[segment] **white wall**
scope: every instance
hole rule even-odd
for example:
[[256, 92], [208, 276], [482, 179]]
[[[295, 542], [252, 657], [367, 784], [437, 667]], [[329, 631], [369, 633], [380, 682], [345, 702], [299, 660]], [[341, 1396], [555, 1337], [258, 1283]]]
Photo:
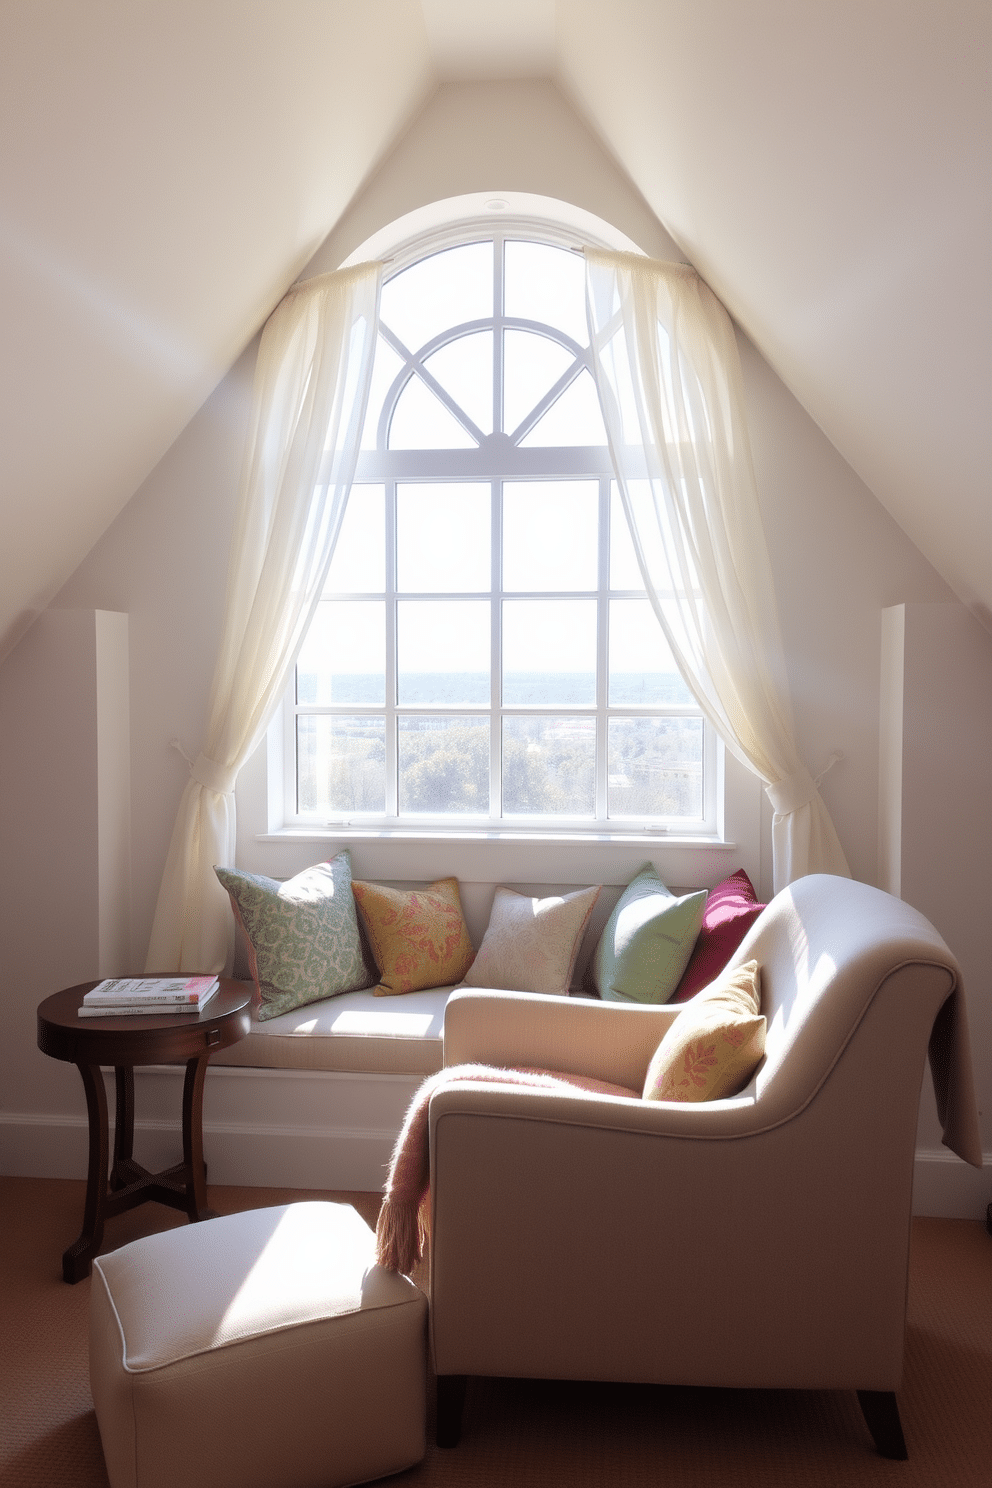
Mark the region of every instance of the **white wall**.
[[[992, 782], [989, 771], [989, 740], [992, 735], [992, 637], [961, 604], [899, 604], [883, 611], [883, 673], [880, 714], [882, 745], [880, 751], [880, 884], [927, 915], [959, 960], [967, 998], [984, 1150], [992, 1148], [992, 979], [988, 951], [988, 926], [992, 909]], [[958, 1166], [941, 1147], [941, 1133], [932, 1091], [925, 1081], [917, 1148], [931, 1153], [937, 1184]], [[975, 1192], [988, 1198], [992, 1185], [987, 1174], [977, 1174]]]
[[[126, 951], [129, 907], [130, 793], [128, 788], [127, 615], [69, 609], [44, 611], [0, 669], [0, 1005], [3, 1011], [3, 1036], [0, 1040], [0, 1111], [26, 1113], [58, 1113], [85, 1173], [85, 1107], [76, 1069], [46, 1057], [37, 1049], [36, 1005], [50, 993], [98, 975], [111, 974]], [[6, 1148], [11, 1129], [0, 1121], [0, 1171], [21, 1171]]]
[[[807, 762], [815, 772], [832, 749], [845, 755], [824, 782], [823, 791], [855, 875], [874, 882], [877, 862], [879, 612], [883, 606], [907, 600], [942, 601], [951, 597], [944, 584], [818, 430], [756, 351], [740, 337], [756, 469], [795, 698], [796, 725]], [[132, 792], [132, 967], [142, 965], [160, 874], [187, 767], [168, 741], [178, 736], [192, 756], [200, 750], [221, 617], [228, 542], [239, 475], [255, 346], [240, 360], [61, 592], [57, 607], [89, 606], [127, 611], [131, 616]], [[486, 84], [442, 88], [343, 218], [306, 273], [334, 268], [383, 225], [437, 200], [469, 193], [528, 192], [561, 199], [607, 220], [652, 255], [680, 257], [642, 199], [555, 90], [548, 84]], [[23, 934], [46, 934], [53, 907], [41, 903]], [[762, 887], [770, 887], [765, 860]]]

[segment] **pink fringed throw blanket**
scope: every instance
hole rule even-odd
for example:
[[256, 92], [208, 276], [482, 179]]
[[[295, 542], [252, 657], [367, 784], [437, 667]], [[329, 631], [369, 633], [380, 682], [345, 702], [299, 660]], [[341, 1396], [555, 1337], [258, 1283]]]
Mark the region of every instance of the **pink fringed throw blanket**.
[[464, 1064], [447, 1068], [426, 1079], [413, 1097], [393, 1152], [383, 1201], [376, 1228], [377, 1260], [384, 1268], [409, 1274], [422, 1258], [428, 1227], [425, 1201], [429, 1192], [429, 1102], [434, 1092], [445, 1085], [461, 1081], [502, 1083], [529, 1088], [552, 1089], [575, 1095], [578, 1091], [638, 1097], [638, 1092], [583, 1076], [566, 1076], [533, 1069], [504, 1069], [482, 1064]]

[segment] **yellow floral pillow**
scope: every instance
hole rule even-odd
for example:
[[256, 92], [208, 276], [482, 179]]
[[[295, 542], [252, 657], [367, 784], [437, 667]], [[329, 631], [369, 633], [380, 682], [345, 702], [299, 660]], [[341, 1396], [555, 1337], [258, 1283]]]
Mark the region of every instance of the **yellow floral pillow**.
[[352, 889], [381, 979], [375, 995], [393, 995], [460, 982], [475, 955], [462, 914], [457, 878], [452, 877], [432, 883], [428, 888], [404, 891], [373, 883], [353, 880]]
[[766, 1019], [760, 1015], [760, 967], [755, 959], [726, 972], [692, 998], [670, 1026], [649, 1064], [643, 1091], [644, 1100], [699, 1102], [720, 1099], [738, 1093], [748, 1082], [764, 1054]]

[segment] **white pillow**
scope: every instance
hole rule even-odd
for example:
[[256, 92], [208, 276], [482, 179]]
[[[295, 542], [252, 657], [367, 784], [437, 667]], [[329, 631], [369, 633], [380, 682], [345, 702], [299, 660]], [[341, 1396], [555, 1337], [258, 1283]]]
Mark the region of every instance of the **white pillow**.
[[594, 886], [559, 897], [533, 898], [503, 887], [497, 888], [488, 928], [471, 967], [461, 985], [548, 994], [567, 995], [581, 940], [601, 888]]

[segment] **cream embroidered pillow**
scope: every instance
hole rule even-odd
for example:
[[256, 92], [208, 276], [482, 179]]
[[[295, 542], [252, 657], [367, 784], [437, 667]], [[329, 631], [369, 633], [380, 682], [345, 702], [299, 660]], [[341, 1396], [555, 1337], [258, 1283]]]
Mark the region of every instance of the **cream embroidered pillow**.
[[688, 1003], [669, 1028], [650, 1062], [642, 1096], [649, 1100], [699, 1102], [721, 1099], [739, 1092], [748, 1082], [764, 1054], [766, 1019], [760, 1013], [760, 969], [757, 961], [749, 961], [733, 970], [726, 971]]
[[583, 935], [600, 890], [598, 885], [559, 897], [533, 898], [500, 886], [496, 891], [489, 925], [475, 959], [464, 980], [465, 986], [561, 995], [568, 994], [572, 974]]

